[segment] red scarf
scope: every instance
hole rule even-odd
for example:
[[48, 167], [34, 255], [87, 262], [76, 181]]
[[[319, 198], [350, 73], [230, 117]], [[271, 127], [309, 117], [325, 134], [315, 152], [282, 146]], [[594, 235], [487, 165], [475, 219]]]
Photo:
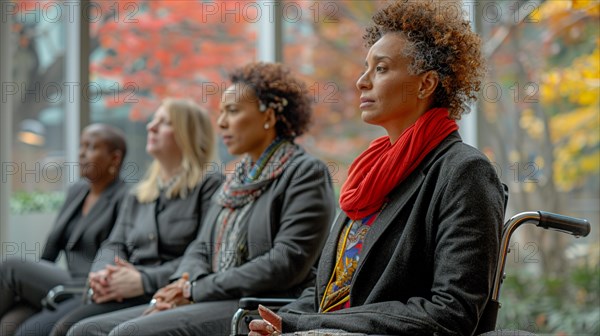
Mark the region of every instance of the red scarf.
[[375, 139], [365, 151], [355, 159], [349, 169], [349, 177], [341, 188], [340, 205], [349, 218], [356, 220], [363, 218], [380, 209], [389, 193], [394, 188], [415, 170], [428, 153], [439, 145], [449, 134], [458, 129], [456, 122], [448, 118], [448, 110], [444, 108], [435, 108], [428, 111], [418, 118], [416, 122], [405, 130], [394, 144], [390, 143], [389, 135]]

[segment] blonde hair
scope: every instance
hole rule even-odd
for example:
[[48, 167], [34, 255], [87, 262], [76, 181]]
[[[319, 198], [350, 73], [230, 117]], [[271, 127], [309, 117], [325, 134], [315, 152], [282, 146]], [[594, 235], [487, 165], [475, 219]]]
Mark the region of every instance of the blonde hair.
[[[182, 153], [181, 171], [178, 179], [166, 192], [166, 197], [170, 199], [176, 197], [185, 198], [188, 192], [203, 180], [214, 154], [214, 146], [215, 142], [214, 131], [208, 113], [194, 102], [190, 100], [168, 98], [163, 100], [162, 105], [167, 112], [174, 130], [175, 141], [180, 148]], [[158, 181], [161, 169], [159, 162], [155, 159], [151, 164], [142, 180], [133, 191], [140, 203], [147, 203], [156, 200], [159, 195]]]

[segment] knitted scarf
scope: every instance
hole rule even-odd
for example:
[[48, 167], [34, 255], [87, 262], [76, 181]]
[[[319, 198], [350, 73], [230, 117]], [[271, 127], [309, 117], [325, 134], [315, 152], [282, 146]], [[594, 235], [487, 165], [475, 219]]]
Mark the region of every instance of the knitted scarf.
[[214, 242], [213, 265], [213, 272], [223, 271], [231, 267], [238, 266], [247, 261], [247, 216], [254, 201], [262, 195], [271, 182], [279, 177], [290, 163], [290, 159], [299, 148], [289, 141], [277, 138], [263, 153], [254, 165], [249, 156], [244, 157], [233, 174], [229, 175], [215, 198], [215, 202], [223, 208], [218, 215], [215, 229], [213, 233]]
[[354, 160], [349, 169], [349, 177], [343, 185], [341, 190], [340, 201], [341, 208], [350, 219], [357, 220], [363, 218], [380, 209], [389, 193], [416, 169], [429, 152], [438, 146], [449, 134], [458, 129], [456, 122], [448, 118], [448, 110], [444, 108], [435, 108], [426, 112], [418, 118], [416, 122], [405, 130], [394, 144], [391, 143], [389, 137], [385, 136], [375, 139], [365, 151]]

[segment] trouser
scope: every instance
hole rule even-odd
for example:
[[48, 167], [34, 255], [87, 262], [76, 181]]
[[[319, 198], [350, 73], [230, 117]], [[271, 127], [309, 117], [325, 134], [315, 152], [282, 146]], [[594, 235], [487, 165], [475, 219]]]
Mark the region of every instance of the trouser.
[[237, 309], [239, 300], [225, 300], [221, 301], [203, 302], [178, 307], [165, 311], [158, 312], [147, 316], [141, 316], [147, 305], [140, 306], [83, 320], [78, 323], [69, 330], [68, 336], [86, 335], [91, 336], [107, 335], [114, 336], [132, 336], [137, 335], [141, 336], [176, 335], [181, 336], [185, 335], [194, 336], [208, 335], [213, 336], [229, 335], [231, 318]]
[[54, 263], [43, 260], [32, 261], [19, 258], [10, 257], [0, 263], [0, 317], [2, 318], [0, 328], [0, 334], [5, 335], [12, 335], [14, 331], [23, 320], [42, 308], [41, 301], [46, 295], [49, 290], [58, 285], [66, 283], [72, 280], [71, 276], [68, 271], [61, 268]]
[[24, 323], [22, 323], [14, 334], [15, 336], [19, 336], [48, 335], [59, 320], [65, 316], [71, 311], [81, 305], [82, 299], [81, 295], [66, 300], [57, 304], [55, 310], [42, 309], [41, 311], [27, 319]]
[[50, 333], [49, 336], [62, 336], [66, 335], [68, 330], [76, 323], [84, 319], [98, 315], [113, 312], [115, 311], [148, 303], [151, 297], [145, 295], [118, 302], [115, 301], [99, 304], [92, 303], [88, 304], [79, 304], [79, 306], [72, 310], [65, 316], [58, 321]]

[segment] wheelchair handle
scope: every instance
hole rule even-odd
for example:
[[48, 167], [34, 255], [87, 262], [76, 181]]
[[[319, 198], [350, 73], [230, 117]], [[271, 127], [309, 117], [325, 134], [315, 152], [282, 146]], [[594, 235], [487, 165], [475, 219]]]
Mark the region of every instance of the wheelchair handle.
[[562, 232], [571, 234], [577, 237], [586, 236], [590, 233], [591, 227], [589, 222], [585, 219], [581, 219], [548, 212], [542, 211], [538, 211], [540, 218], [539, 222], [537, 226], [547, 229], [551, 229]]
[[510, 239], [515, 230], [520, 226], [528, 222], [535, 222], [536, 226], [561, 232], [571, 234], [577, 237], [586, 236], [591, 232], [590, 223], [586, 220], [552, 213], [543, 211], [529, 211], [520, 213], [510, 218], [503, 227], [501, 240], [499, 258], [493, 283], [491, 300], [498, 302], [501, 284], [504, 277], [504, 269], [509, 246]]

